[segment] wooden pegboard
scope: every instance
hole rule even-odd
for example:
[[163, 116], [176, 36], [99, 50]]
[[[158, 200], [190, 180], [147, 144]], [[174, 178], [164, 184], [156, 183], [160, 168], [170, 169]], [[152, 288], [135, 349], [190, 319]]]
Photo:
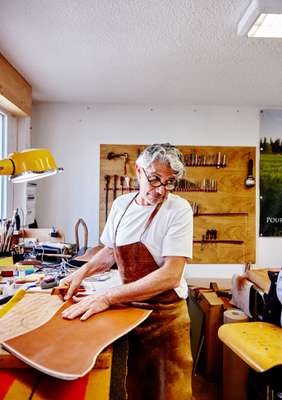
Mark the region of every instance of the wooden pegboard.
[[[247, 175], [248, 160], [253, 159], [253, 174], [255, 178], [256, 152], [256, 147], [191, 146], [182, 146], [176, 146], [183, 152], [187, 164], [185, 180], [181, 182], [175, 193], [188, 200], [194, 209], [194, 242], [192, 263], [222, 264], [247, 263], [255, 263], [256, 247], [256, 193], [255, 186], [247, 189], [245, 182]], [[107, 159], [108, 154], [112, 152], [116, 154], [127, 153], [127, 174], [130, 178], [130, 191], [136, 187], [135, 174], [135, 161], [138, 155], [147, 145], [115, 145], [108, 144], [100, 146], [100, 234], [105, 224], [106, 208], [105, 176], [109, 176], [108, 207], [109, 212], [114, 197], [127, 192], [126, 187], [122, 190], [120, 178], [125, 175], [123, 158]], [[211, 235], [209, 231], [216, 231], [216, 235]]]

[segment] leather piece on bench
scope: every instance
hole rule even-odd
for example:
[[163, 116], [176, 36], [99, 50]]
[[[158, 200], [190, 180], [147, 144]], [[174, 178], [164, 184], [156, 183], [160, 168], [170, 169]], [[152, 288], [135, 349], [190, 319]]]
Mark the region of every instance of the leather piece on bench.
[[137, 326], [148, 317], [151, 311], [131, 307], [117, 306], [93, 316], [86, 321], [82, 321], [78, 318], [72, 320], [62, 319], [61, 312], [73, 303], [69, 301], [64, 303], [52, 318], [45, 324], [31, 331], [3, 342], [2, 346], [14, 355], [31, 366], [49, 375], [62, 379], [71, 380], [76, 379], [85, 375], [92, 369], [99, 354], [105, 347]]
[[[26, 292], [25, 296], [6, 314], [0, 319], [0, 343], [11, 338], [27, 332], [40, 326], [47, 322], [57, 311], [64, 302], [57, 296], [50, 296], [50, 294], [41, 292], [33, 293]], [[24, 365], [21, 361], [12, 356], [0, 346], [0, 368], [17, 368], [18, 366], [23, 367]]]

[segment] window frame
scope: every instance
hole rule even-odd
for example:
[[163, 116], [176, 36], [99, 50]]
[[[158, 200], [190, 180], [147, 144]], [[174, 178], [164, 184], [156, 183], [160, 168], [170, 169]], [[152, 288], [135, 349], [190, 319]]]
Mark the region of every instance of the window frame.
[[[7, 142], [8, 122], [8, 116], [5, 112], [0, 109], [0, 159], [7, 158]], [[7, 187], [7, 181], [8, 177], [3, 175], [0, 175], [0, 219], [4, 219], [7, 218], [7, 198], [8, 194]]]

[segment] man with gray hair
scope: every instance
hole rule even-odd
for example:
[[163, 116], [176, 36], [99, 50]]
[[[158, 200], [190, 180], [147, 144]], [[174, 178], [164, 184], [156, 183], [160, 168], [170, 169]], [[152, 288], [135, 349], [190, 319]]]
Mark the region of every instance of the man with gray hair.
[[64, 318], [72, 319], [80, 315], [83, 320], [118, 303], [129, 303], [135, 306], [154, 310], [149, 317], [129, 334], [127, 390], [129, 400], [191, 400], [191, 379], [192, 361], [189, 334], [189, 319], [186, 302], [187, 292], [187, 285], [183, 277], [186, 260], [192, 257], [192, 240], [193, 234], [192, 211], [188, 202], [182, 198], [171, 193], [175, 188], [177, 180], [183, 176], [185, 169], [182, 153], [174, 146], [166, 144], [152, 144], [142, 152], [136, 162], [136, 172], [140, 188], [138, 192], [130, 193], [118, 197], [113, 204], [101, 238], [105, 247], [80, 269], [65, 279], [63, 283], [70, 284], [66, 299], [71, 297], [84, 278], [107, 269], [116, 262], [124, 285], [109, 289], [105, 294], [87, 296], [83, 299], [73, 296], [75, 304], [66, 309], [63, 313]]

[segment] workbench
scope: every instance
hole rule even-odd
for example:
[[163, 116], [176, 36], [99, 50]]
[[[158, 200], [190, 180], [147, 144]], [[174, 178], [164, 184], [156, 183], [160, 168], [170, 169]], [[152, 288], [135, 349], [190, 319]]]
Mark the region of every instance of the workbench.
[[[220, 327], [218, 333], [220, 340], [224, 343], [223, 360], [223, 400], [248, 400], [248, 370], [250, 368], [259, 373], [263, 374], [276, 368], [280, 368], [280, 376], [282, 368], [282, 328], [269, 323], [259, 322], [246, 322], [242, 323], [225, 324]], [[271, 398], [269, 389], [267, 393], [266, 399]]]

